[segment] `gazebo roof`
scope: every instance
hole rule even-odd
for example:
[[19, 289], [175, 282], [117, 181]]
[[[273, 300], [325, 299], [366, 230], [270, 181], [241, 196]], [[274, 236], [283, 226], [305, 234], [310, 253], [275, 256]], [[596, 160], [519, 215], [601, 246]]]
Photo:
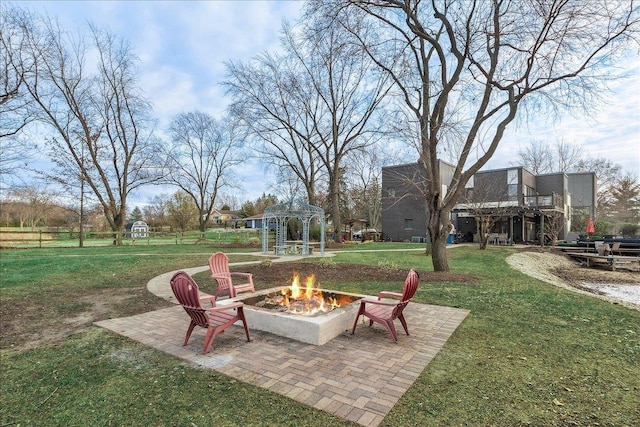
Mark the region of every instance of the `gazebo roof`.
[[268, 207], [264, 210], [263, 217], [293, 217], [306, 218], [316, 216], [324, 217], [324, 209], [305, 202], [298, 198], [282, 203], [273, 205]]

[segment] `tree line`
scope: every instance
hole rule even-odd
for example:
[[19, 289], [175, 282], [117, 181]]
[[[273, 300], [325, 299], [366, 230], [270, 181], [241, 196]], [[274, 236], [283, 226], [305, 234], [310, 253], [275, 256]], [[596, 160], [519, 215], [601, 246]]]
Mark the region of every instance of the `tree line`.
[[[11, 5], [4, 6], [0, 17], [2, 50], [1, 140], [9, 149], [1, 164], [3, 176], [22, 166], [32, 144], [27, 136], [36, 123], [55, 168], [52, 172], [37, 171], [44, 179], [58, 183], [78, 204], [81, 219], [86, 205], [99, 207], [113, 232], [123, 230], [127, 217], [129, 196], [140, 187], [156, 184], [171, 184], [195, 206], [199, 230], [203, 230], [222, 192], [237, 189], [234, 173], [248, 156], [255, 156], [278, 175], [278, 187], [273, 190], [283, 199], [302, 192], [310, 203], [324, 206], [337, 237], [349, 215], [365, 216], [373, 226], [380, 217], [380, 166], [409, 158], [419, 163], [419, 177], [405, 177], [418, 188], [427, 205], [428, 252], [432, 255], [434, 270], [448, 270], [445, 243], [451, 229], [450, 214], [470, 178], [492, 158], [506, 131], [517, 120], [529, 120], [548, 111], [586, 110], [615, 74], [601, 72], [629, 52], [637, 36], [639, 12], [635, 1], [611, 3], [605, 0], [532, 2], [482, 1], [312, 0], [305, 2], [304, 15], [297, 25], [282, 25], [281, 52], [261, 52], [249, 61], [227, 62], [224, 86], [230, 101], [224, 117], [215, 118], [199, 110], [177, 114], [168, 129], [156, 129], [151, 107], [138, 85], [137, 57], [126, 40], [90, 24], [88, 35], [75, 36], [51, 19]], [[456, 166], [451, 183], [441, 183], [437, 162], [443, 158]]]

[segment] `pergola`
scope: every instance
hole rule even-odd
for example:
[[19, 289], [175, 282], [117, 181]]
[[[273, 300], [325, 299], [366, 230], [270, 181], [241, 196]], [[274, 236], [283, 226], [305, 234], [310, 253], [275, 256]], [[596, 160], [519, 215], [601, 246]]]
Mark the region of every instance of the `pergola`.
[[311, 252], [309, 242], [309, 229], [311, 221], [316, 218], [320, 225], [320, 253], [324, 256], [325, 240], [325, 217], [324, 210], [319, 207], [311, 205], [298, 198], [291, 199], [287, 202], [270, 206], [265, 209], [262, 218], [262, 225], [263, 229], [262, 238], [262, 253], [266, 255], [269, 249], [269, 231], [275, 228], [275, 255], [285, 255], [290, 245], [287, 245], [287, 230], [289, 222], [294, 219], [299, 220], [302, 224], [301, 255], [310, 255]]

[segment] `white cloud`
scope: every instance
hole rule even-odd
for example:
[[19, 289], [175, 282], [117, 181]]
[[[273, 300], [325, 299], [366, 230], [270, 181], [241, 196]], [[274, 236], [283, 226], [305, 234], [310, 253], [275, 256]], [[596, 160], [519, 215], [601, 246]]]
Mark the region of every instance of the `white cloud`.
[[152, 99], [154, 111], [154, 116], [158, 118], [162, 127], [167, 126], [174, 116], [182, 112], [200, 109], [199, 98], [195, 89], [191, 75], [181, 70], [168, 65], [146, 71], [142, 86], [146, 94], [153, 94]]
[[[85, 31], [87, 20], [110, 29], [116, 34], [129, 40], [141, 61], [141, 85], [152, 104], [161, 126], [165, 126], [175, 114], [197, 108], [219, 118], [228, 102], [219, 83], [224, 79], [224, 62], [230, 60], [246, 61], [265, 50], [274, 50], [278, 48], [282, 18], [293, 22], [298, 19], [303, 3], [299, 1], [264, 1], [64, 1], [30, 2], [23, 5], [39, 12], [47, 11], [49, 15], [60, 19], [64, 27], [72, 31]], [[589, 156], [604, 157], [623, 166], [624, 171], [638, 172], [640, 163], [640, 60], [635, 56], [629, 59], [628, 71], [631, 76], [628, 80], [610, 82], [612, 93], [604, 98], [602, 109], [590, 117], [564, 115], [558, 123], [540, 120], [530, 121], [528, 126], [511, 127], [488, 167], [505, 167], [519, 165], [518, 148], [532, 140], [539, 139], [552, 143], [561, 139], [571, 143], [583, 144]], [[252, 166], [244, 169], [241, 177], [246, 190], [241, 194], [249, 201], [268, 191], [272, 181], [261, 169]]]

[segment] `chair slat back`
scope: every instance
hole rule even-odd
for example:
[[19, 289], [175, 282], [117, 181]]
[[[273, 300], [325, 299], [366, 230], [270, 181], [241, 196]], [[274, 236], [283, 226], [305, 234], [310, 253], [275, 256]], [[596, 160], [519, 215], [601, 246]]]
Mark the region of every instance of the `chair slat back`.
[[197, 284], [190, 275], [183, 271], [179, 271], [171, 278], [171, 287], [175, 297], [196, 324], [203, 327], [207, 327], [208, 323], [208, 319], [205, 310], [202, 308], [199, 297], [199, 288]]
[[215, 252], [209, 259], [209, 267], [212, 275], [221, 276], [225, 276], [225, 278], [215, 277], [218, 285], [218, 294], [228, 294], [232, 284], [229, 266], [229, 260], [226, 254], [221, 252]]
[[406, 279], [404, 283], [403, 290], [402, 302], [407, 302], [411, 300], [415, 294], [417, 290], [419, 283], [419, 276], [416, 270], [411, 269], [408, 274]]
[[411, 269], [408, 274], [403, 287], [403, 292], [401, 302], [394, 307], [392, 314], [392, 316], [394, 319], [398, 317], [414, 296], [419, 284], [419, 276], [417, 272], [413, 269]]
[[229, 265], [229, 261], [228, 257], [225, 253], [219, 252], [215, 252], [209, 259], [209, 263], [210, 269], [218, 274], [230, 274]]

